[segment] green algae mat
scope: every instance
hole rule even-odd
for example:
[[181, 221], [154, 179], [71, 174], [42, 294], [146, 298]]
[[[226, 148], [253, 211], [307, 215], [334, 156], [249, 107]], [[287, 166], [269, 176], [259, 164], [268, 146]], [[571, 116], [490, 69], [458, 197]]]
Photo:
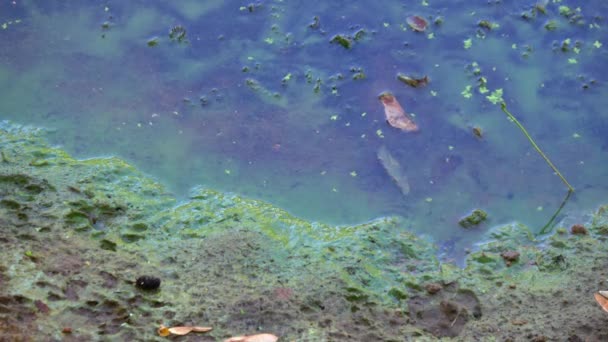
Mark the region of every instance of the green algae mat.
[[[608, 206], [575, 220], [586, 225], [572, 233], [565, 219], [553, 235], [538, 239], [523, 225], [515, 223], [489, 230], [485, 242], [468, 255], [465, 269], [438, 260], [435, 245], [408, 232], [405, 218], [390, 217], [352, 226], [336, 226], [304, 221], [264, 202], [204, 189], [193, 189], [189, 200], [178, 202], [164, 187], [118, 158], [74, 159], [62, 150], [48, 145], [37, 130], [5, 124], [0, 132], [0, 334], [3, 340], [37, 341], [42, 340], [165, 340], [156, 333], [160, 326], [200, 325], [214, 328], [205, 334], [195, 333], [179, 338], [188, 341], [214, 341], [241, 334], [273, 333], [283, 341], [444, 341], [593, 340], [607, 340], [606, 315], [593, 299], [593, 293], [607, 287]], [[134, 280], [143, 275], [158, 277], [162, 282], [158, 289], [150, 291], [137, 288]]]

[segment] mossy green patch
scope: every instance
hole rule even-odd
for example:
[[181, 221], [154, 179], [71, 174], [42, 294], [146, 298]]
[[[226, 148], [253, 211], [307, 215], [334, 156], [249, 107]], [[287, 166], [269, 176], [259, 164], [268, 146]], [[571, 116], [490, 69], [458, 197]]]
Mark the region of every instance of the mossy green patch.
[[484, 221], [485, 221], [487, 217], [487, 213], [484, 211], [480, 209], [474, 209], [470, 214], [464, 217], [459, 220], [459, 224], [464, 228], [469, 228], [478, 225]]

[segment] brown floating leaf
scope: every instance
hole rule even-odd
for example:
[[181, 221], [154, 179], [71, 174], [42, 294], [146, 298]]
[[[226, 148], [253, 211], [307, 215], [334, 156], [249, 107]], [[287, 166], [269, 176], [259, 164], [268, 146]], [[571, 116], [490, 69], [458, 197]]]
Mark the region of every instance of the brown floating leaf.
[[602, 308], [604, 311], [608, 312], [608, 299], [601, 294], [599, 293], [595, 293], [594, 296], [596, 300]]
[[415, 88], [427, 86], [429, 82], [429, 80], [428, 76], [423, 76], [425, 77], [419, 78], [413, 77], [399, 73], [397, 76], [397, 79], [402, 82], [410, 86]]
[[389, 92], [384, 92], [379, 95], [379, 98], [382, 103], [384, 107], [385, 115], [388, 123], [393, 127], [401, 129], [407, 132], [413, 132], [418, 131], [418, 127], [411, 117], [406, 113], [393, 94]]
[[265, 333], [263, 334], [249, 335], [232, 337], [225, 340], [223, 341], [226, 342], [276, 342], [278, 339], [278, 337], [272, 334], [269, 334]]
[[477, 137], [478, 138], [482, 138], [483, 134], [482, 131], [483, 130], [479, 127], [476, 126], [472, 128], [473, 135]]
[[406, 20], [407, 23], [414, 31], [421, 32], [425, 31], [428, 25], [428, 23], [425, 19], [420, 16], [415, 15], [413, 16], [409, 16]]
[[157, 332], [161, 336], [169, 336], [170, 334], [179, 335], [185, 335], [191, 332], [207, 332], [212, 330], [212, 327], [189, 326], [180, 326], [168, 328], [161, 325]]

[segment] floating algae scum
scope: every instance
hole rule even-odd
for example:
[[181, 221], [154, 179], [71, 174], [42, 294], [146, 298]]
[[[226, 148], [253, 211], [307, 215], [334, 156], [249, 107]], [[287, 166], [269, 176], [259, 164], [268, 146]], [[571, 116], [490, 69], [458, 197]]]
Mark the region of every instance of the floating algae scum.
[[[243, 4], [215, 1], [148, 1], [145, 7], [133, 2], [96, 4], [53, 1], [0, 2], [0, 119], [0, 164], [0, 340], [167, 340], [166, 334], [182, 335], [181, 340], [211, 341], [259, 339], [286, 341], [337, 341], [608, 340], [604, 314], [592, 295], [607, 288], [608, 217], [605, 154], [608, 149], [605, 85], [600, 76], [606, 73], [605, 19], [597, 13], [608, 13], [606, 1], [535, 3], [437, 0], [409, 3], [385, 0], [371, 3], [269, 1]], [[541, 155], [570, 190], [562, 201], [563, 191], [536, 153]], [[393, 95], [381, 103], [375, 95], [387, 91]], [[506, 99], [487, 88], [505, 88]], [[500, 105], [508, 121], [488, 99]], [[512, 128], [514, 122], [529, 141]]]

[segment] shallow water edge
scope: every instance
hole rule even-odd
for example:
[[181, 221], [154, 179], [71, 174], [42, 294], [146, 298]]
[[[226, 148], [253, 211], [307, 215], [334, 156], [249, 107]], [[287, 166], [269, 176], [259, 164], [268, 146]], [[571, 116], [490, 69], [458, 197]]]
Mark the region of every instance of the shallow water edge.
[[[26, 340], [164, 340], [155, 333], [159, 325], [211, 325], [214, 329], [204, 335], [186, 335], [182, 340], [213, 341], [239, 334], [271, 332], [285, 341], [519, 340], [524, 339], [557, 339], [608, 340], [608, 333], [603, 328], [606, 315], [593, 300], [593, 293], [606, 287], [607, 269], [608, 206], [589, 213], [583, 223], [587, 234], [573, 234], [568, 227], [560, 227], [551, 235], [539, 242], [526, 226], [516, 223], [491, 229], [478, 249], [468, 255], [466, 269], [438, 260], [435, 245], [408, 232], [404, 218], [389, 217], [351, 226], [336, 226], [301, 220], [267, 203], [204, 189], [194, 189], [188, 202], [179, 202], [161, 185], [117, 157], [76, 160], [62, 150], [50, 146], [35, 130], [4, 124], [0, 132], [0, 329], [7, 338]], [[160, 290], [149, 292], [134, 287], [134, 280], [143, 274], [161, 278]]]

